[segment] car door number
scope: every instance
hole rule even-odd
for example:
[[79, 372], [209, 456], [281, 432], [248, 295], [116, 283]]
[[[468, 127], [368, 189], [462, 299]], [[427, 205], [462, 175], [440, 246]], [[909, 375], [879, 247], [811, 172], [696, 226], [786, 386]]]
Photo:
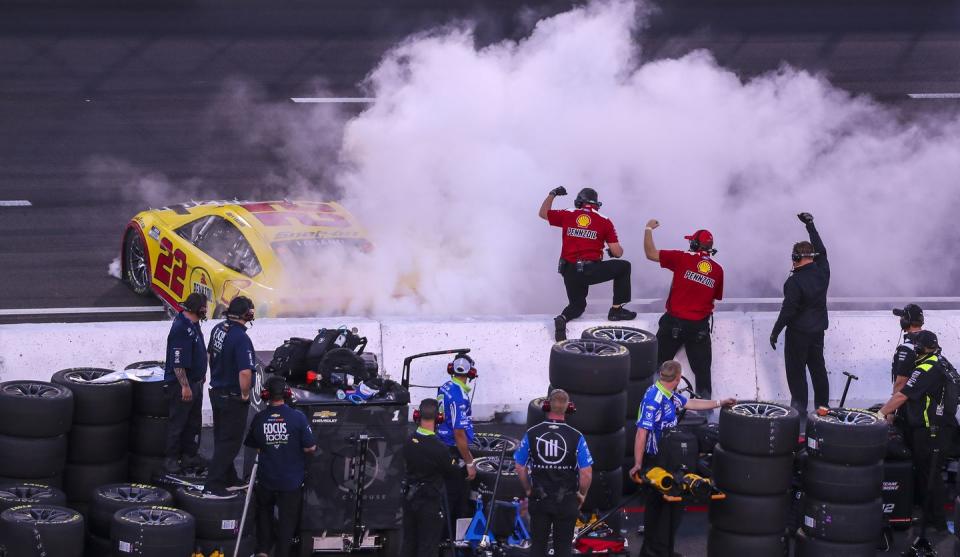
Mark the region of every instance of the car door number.
[[185, 254], [180, 248], [174, 249], [171, 240], [165, 237], [160, 240], [160, 252], [158, 256], [156, 268], [154, 272], [154, 279], [161, 284], [165, 286], [178, 297], [182, 297], [184, 289], [187, 267]]

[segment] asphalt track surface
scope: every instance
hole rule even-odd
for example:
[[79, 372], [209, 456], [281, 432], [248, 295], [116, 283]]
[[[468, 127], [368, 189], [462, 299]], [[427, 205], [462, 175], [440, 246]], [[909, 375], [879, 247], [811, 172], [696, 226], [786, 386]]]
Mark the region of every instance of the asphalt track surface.
[[[139, 298], [106, 272], [109, 264], [119, 253], [120, 235], [128, 218], [145, 207], [142, 196], [128, 188], [130, 171], [102, 161], [120, 161], [179, 182], [203, 181], [221, 198], [243, 198], [264, 187], [261, 177], [281, 163], [236, 137], [204, 125], [226, 82], [239, 78], [256, 85], [258, 100], [279, 102], [296, 96], [314, 96], [318, 76], [331, 96], [364, 96], [358, 84], [390, 46], [409, 34], [467, 16], [478, 21], [478, 43], [525, 35], [532, 13], [543, 15], [564, 10], [573, 3], [451, 0], [330, 0], [305, 2], [219, 1], [145, 3], [23, 1], [0, 3], [0, 309], [156, 306], [156, 300]], [[725, 65], [746, 76], [777, 68], [783, 62], [826, 73], [838, 86], [922, 111], [954, 110], [958, 101], [939, 99], [907, 100], [910, 93], [960, 93], [960, 10], [955, 3], [866, 0], [851, 2], [672, 1], [639, 39], [647, 56], [670, 57], [706, 47]], [[31, 206], [7, 206], [17, 200], [29, 201]], [[156, 318], [157, 311], [137, 317]], [[97, 319], [118, 317], [96, 313]]]

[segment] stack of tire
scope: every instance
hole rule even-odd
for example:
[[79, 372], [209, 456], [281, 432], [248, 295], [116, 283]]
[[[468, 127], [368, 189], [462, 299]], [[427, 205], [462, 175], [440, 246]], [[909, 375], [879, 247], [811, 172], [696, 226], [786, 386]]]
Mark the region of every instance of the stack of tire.
[[[603, 511], [616, 507], [621, 500], [623, 488], [623, 472], [621, 468], [626, 450], [625, 446], [624, 417], [627, 412], [627, 389], [631, 367], [630, 352], [624, 346], [608, 340], [594, 339], [573, 339], [555, 343], [551, 350], [549, 366], [550, 390], [561, 388], [568, 392], [577, 409], [576, 413], [567, 416], [566, 421], [584, 435], [593, 459], [593, 480], [582, 508], [583, 511]], [[545, 418], [540, 406], [543, 401], [534, 400], [528, 412], [528, 427], [537, 424]]]
[[171, 506], [173, 499], [171, 494], [165, 490], [151, 485], [123, 483], [115, 483], [100, 486], [95, 489], [90, 504], [90, 510], [87, 516], [88, 535], [87, 540], [87, 555], [93, 557], [111, 555], [114, 549], [111, 543], [111, 529], [114, 515], [119, 511], [129, 508], [146, 505]]
[[835, 409], [822, 417], [815, 412], [809, 415], [807, 426], [807, 462], [803, 477], [802, 520], [801, 531], [797, 535], [796, 556], [801, 557], [874, 557], [883, 527], [883, 504], [881, 499], [883, 476], [883, 459], [886, 452], [888, 429], [886, 422], [876, 413], [863, 410]]
[[637, 485], [626, 476], [634, 463], [634, 445], [639, 408], [647, 390], [654, 382], [657, 369], [657, 358], [658, 344], [655, 334], [638, 328], [611, 326], [590, 327], [583, 331], [581, 339], [605, 340], [617, 343], [627, 348], [630, 355], [630, 373], [626, 389], [627, 397], [624, 426], [625, 448], [621, 470], [623, 474], [622, 483], [624, 496], [636, 492]]
[[78, 511], [62, 506], [39, 504], [15, 506], [0, 512], [0, 544], [6, 550], [4, 554], [13, 557], [40, 555], [54, 557], [84, 557], [84, 518]]
[[[473, 487], [479, 496], [488, 501], [493, 491], [498, 472], [502, 472], [496, 497], [498, 501], [511, 501], [515, 498], [523, 498], [525, 495], [515, 470], [515, 464], [513, 460], [514, 453], [519, 444], [519, 440], [502, 434], [491, 432], [476, 432], [473, 441], [469, 447], [471, 453], [475, 458], [477, 475], [473, 483]], [[500, 465], [500, 457], [503, 453], [503, 461]]]
[[[130, 433], [130, 447], [129, 476], [131, 481], [148, 484], [153, 483], [156, 476], [163, 474], [166, 442], [166, 435], [169, 411], [166, 390], [163, 381], [132, 381], [132, 393], [133, 399]], [[155, 374], [161, 374], [165, 363], [161, 361], [145, 361], [127, 365], [126, 370], [154, 370]]]
[[[193, 517], [195, 525], [195, 540], [194, 549], [198, 548], [203, 555], [209, 555], [218, 549], [224, 553], [231, 553], [237, 538], [245, 501], [246, 491], [238, 491], [228, 498], [212, 498], [197, 490], [186, 488], [178, 488], [175, 493], [176, 506]], [[242, 541], [240, 555], [250, 555], [253, 551], [255, 543], [252, 526], [253, 521], [248, 516]]]
[[67, 454], [67, 434], [70, 430], [74, 408], [74, 396], [70, 390], [56, 384], [37, 381], [9, 381], [0, 384], [0, 482], [11, 482], [26, 481], [31, 483], [58, 487], [62, 486], [62, 476]]
[[112, 517], [110, 529], [110, 546], [114, 555], [135, 555], [139, 557], [188, 557], [193, 554], [195, 534], [195, 520], [188, 512], [168, 506], [156, 505], [138, 505], [117, 510]]
[[712, 464], [713, 481], [726, 498], [710, 502], [709, 512], [708, 557], [723, 557], [734, 555], [785, 556], [787, 549], [786, 536], [791, 505], [791, 485], [794, 469], [794, 452], [798, 445], [800, 418], [798, 412], [789, 406], [759, 401], [744, 401], [720, 411], [719, 426], [719, 443], [714, 449]]
[[126, 481], [128, 472], [127, 445], [132, 394], [130, 381], [123, 379], [101, 383], [90, 382], [114, 371], [109, 369], [91, 368], [73, 368], [56, 372], [50, 381], [73, 392], [74, 402], [72, 424], [68, 439], [67, 465], [64, 470], [64, 490], [67, 496], [68, 505], [86, 515], [95, 489], [101, 485]]

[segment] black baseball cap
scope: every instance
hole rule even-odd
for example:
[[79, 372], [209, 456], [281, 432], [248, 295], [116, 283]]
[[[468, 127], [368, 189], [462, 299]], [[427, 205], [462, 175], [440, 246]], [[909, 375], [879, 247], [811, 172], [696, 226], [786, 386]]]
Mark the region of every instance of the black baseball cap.
[[918, 331], [913, 342], [920, 348], [935, 349], [939, 348], [938, 339], [936, 334], [928, 330]]

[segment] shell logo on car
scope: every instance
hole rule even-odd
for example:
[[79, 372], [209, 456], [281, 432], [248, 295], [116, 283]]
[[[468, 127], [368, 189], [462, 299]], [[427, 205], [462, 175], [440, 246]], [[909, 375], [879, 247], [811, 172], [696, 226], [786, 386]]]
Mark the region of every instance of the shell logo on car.
[[134, 216], [123, 233], [121, 259], [123, 280], [138, 294], [158, 296], [171, 310], [179, 311], [182, 303], [191, 292], [205, 293], [209, 302], [208, 313], [214, 317], [220, 316], [232, 297], [242, 294], [253, 298], [259, 316], [301, 314], [308, 309], [319, 312], [325, 308], [285, 308], [277, 291], [283, 281], [285, 268], [295, 268], [297, 260], [316, 255], [316, 250], [335, 245], [366, 252], [372, 248], [365, 231], [348, 211], [337, 203], [329, 202], [283, 200], [258, 202], [218, 201], [188, 203], [144, 211]]

